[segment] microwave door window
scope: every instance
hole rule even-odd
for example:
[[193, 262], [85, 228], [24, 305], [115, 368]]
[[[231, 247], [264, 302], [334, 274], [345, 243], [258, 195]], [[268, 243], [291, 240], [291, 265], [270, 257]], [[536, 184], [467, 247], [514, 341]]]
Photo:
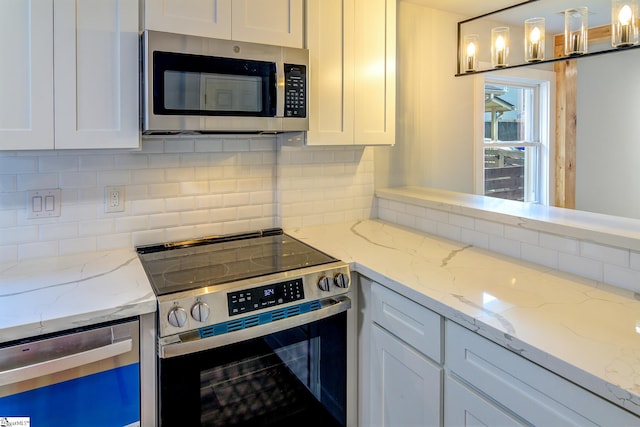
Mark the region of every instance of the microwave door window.
[[200, 109], [200, 73], [166, 70], [164, 73], [164, 108], [168, 110], [189, 111], [196, 111]]
[[202, 87], [201, 110], [206, 111], [249, 112], [261, 112], [263, 108], [262, 103], [262, 78], [255, 76], [234, 76], [219, 74], [211, 74], [207, 73], [202, 75]]

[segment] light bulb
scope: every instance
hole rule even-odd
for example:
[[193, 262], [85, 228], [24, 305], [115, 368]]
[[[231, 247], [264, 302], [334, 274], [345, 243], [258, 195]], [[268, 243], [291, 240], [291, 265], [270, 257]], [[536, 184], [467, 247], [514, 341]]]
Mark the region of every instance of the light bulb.
[[530, 34], [530, 40], [532, 43], [536, 43], [539, 42], [541, 34], [540, 35], [540, 30], [538, 27], [534, 27]]
[[501, 35], [497, 37], [495, 42], [495, 46], [497, 50], [504, 50], [505, 46], [505, 41], [504, 39]]
[[629, 25], [632, 17], [632, 12], [631, 8], [627, 5], [624, 5], [621, 9], [618, 16], [618, 19], [621, 25]]
[[473, 43], [469, 43], [467, 47], [467, 55], [470, 56], [474, 56], [476, 51], [475, 44]]

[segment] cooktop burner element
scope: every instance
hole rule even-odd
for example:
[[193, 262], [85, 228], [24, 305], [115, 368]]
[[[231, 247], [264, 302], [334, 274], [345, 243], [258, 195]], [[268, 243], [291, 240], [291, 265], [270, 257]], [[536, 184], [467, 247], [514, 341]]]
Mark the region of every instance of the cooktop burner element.
[[205, 287], [209, 287], [240, 280], [330, 263], [337, 260], [283, 233], [282, 229], [270, 229], [262, 232], [216, 237], [175, 243], [138, 247], [138, 251], [157, 296]]

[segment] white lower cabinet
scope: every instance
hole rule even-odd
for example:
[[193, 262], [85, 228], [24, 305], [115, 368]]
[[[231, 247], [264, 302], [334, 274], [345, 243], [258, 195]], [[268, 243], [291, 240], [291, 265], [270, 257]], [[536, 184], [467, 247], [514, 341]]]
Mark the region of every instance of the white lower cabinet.
[[360, 393], [361, 405], [359, 426], [400, 426], [442, 426], [442, 383], [443, 379], [441, 335], [442, 325], [441, 317], [422, 306], [376, 283], [363, 279], [361, 283], [361, 305], [367, 313], [361, 326], [360, 357], [361, 369], [359, 373], [367, 378], [360, 381]]
[[408, 298], [386, 287], [360, 276], [358, 311], [359, 354], [358, 381], [359, 392], [358, 425], [368, 427], [483, 426], [640, 426], [640, 418], [614, 404], [478, 334], [438, 314]]
[[370, 418], [371, 426], [384, 426], [388, 427], [401, 426], [438, 426], [441, 422], [441, 398], [442, 368], [434, 363], [407, 344], [401, 341], [377, 325], [373, 325], [371, 333], [371, 387], [370, 399], [371, 411]]
[[[445, 386], [445, 425], [466, 425], [477, 425], [476, 421], [482, 421], [482, 417], [506, 417], [505, 425], [517, 425], [521, 422], [528, 425], [549, 426], [621, 426], [640, 425], [640, 418], [551, 372], [475, 333], [451, 321], [447, 321], [445, 328], [445, 364], [448, 374]], [[494, 421], [483, 424], [494, 425]]]

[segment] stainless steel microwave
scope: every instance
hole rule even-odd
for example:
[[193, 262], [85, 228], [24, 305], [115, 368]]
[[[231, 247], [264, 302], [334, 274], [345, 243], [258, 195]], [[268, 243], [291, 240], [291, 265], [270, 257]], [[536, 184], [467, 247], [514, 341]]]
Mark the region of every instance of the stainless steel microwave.
[[308, 130], [308, 71], [309, 57], [308, 50], [302, 49], [166, 33], [146, 30], [143, 34], [142, 103], [142, 128], [144, 134], [205, 133], [272, 133]]

